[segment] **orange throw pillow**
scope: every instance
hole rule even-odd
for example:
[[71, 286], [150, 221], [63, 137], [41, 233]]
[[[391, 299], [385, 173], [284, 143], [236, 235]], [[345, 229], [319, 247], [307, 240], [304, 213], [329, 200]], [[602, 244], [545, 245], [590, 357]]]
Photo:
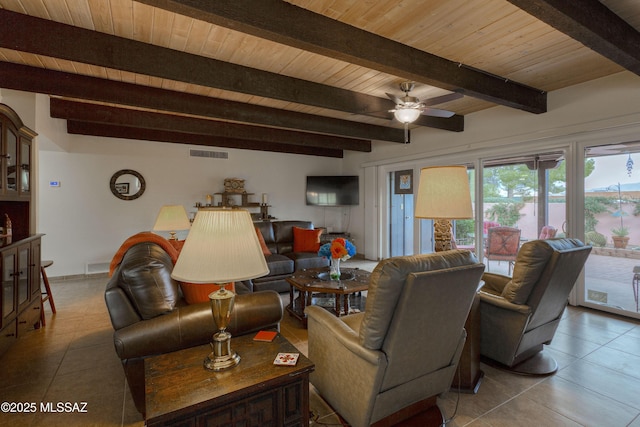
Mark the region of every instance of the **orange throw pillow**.
[[270, 255], [272, 254], [268, 247], [267, 246], [263, 236], [261, 232], [258, 227], [255, 227], [255, 228], [262, 251], [265, 256]]
[[293, 252], [317, 252], [320, 247], [320, 236], [322, 233], [323, 229], [305, 229], [293, 226], [293, 231]]
[[[208, 295], [212, 292], [214, 292], [220, 289], [220, 284], [201, 284], [181, 282], [180, 285], [184, 298], [188, 304], [193, 304], [210, 301]], [[233, 281], [224, 285], [225, 289], [235, 293], [235, 285]]]
[[175, 248], [179, 255], [184, 245], [185, 241], [185, 240], [168, 240], [171, 245]]

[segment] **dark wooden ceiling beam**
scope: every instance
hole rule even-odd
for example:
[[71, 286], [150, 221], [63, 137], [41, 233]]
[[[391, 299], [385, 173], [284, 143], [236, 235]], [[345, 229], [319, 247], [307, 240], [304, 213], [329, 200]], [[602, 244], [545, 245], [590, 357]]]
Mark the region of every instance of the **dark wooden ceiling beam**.
[[337, 158], [343, 158], [343, 150], [324, 148], [300, 146], [270, 142], [265, 142], [212, 136], [160, 130], [139, 128], [106, 124], [74, 121], [67, 121], [67, 133], [72, 134], [138, 140], [186, 144], [213, 147], [233, 148], [247, 150], [265, 151], [308, 155]]
[[464, 94], [495, 103], [535, 113], [544, 113], [547, 109], [546, 93], [540, 90], [451, 61], [360, 29], [280, 0], [136, 0], [142, 3], [284, 44], [388, 73], [449, 90], [464, 89]]
[[253, 123], [266, 126], [342, 136], [354, 138], [404, 143], [404, 131], [400, 129], [331, 118], [308, 114], [225, 100], [181, 92], [55, 71], [4, 62], [0, 62], [0, 80], [4, 88], [124, 105], [172, 112], [246, 123]]
[[640, 75], [640, 32], [609, 9], [598, 0], [508, 0], [509, 2], [595, 51], [614, 62], [639, 75]]
[[[220, 89], [351, 113], [364, 114], [392, 109], [396, 105], [390, 100], [291, 77], [234, 64], [94, 31], [14, 12], [0, 8], [0, 47], [125, 71]], [[420, 119], [415, 124], [449, 130], [453, 123], [448, 119], [430, 117], [426, 120]], [[460, 120], [454, 123], [459, 126]]]
[[137, 110], [55, 98], [50, 98], [50, 117], [68, 120], [116, 125], [156, 130], [172, 131], [236, 139], [278, 143], [312, 147], [371, 152], [371, 141], [360, 140], [317, 134], [298, 132], [273, 128], [246, 125], [171, 114]]

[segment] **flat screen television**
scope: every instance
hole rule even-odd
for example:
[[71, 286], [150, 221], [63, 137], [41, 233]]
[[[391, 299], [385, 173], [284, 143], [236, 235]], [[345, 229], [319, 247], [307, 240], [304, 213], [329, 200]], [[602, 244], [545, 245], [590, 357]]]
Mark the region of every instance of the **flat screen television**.
[[350, 206], [359, 204], [359, 176], [307, 176], [306, 191], [306, 204], [318, 206]]

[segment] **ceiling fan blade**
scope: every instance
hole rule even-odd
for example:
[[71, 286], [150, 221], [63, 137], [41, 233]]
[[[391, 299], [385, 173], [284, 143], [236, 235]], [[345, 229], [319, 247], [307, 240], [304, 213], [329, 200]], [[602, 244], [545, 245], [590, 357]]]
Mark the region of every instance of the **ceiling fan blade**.
[[425, 108], [422, 112], [421, 114], [424, 115], [434, 117], [449, 118], [456, 114], [455, 113], [450, 111], [440, 109], [432, 108]]
[[385, 94], [393, 101], [397, 104], [403, 104], [403, 101], [395, 95], [388, 93]]
[[423, 100], [422, 103], [427, 106], [432, 105], [436, 105], [456, 100], [462, 98], [464, 95], [461, 93], [453, 92], [455, 93], [452, 93], [436, 97]]

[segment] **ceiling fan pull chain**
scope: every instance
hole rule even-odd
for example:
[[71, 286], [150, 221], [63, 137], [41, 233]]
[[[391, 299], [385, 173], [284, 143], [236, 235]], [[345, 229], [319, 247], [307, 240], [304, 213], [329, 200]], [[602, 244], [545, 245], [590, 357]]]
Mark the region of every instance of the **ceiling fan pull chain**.
[[410, 134], [409, 125], [406, 121], [404, 124], [405, 136], [405, 144], [411, 143], [410, 142]]

